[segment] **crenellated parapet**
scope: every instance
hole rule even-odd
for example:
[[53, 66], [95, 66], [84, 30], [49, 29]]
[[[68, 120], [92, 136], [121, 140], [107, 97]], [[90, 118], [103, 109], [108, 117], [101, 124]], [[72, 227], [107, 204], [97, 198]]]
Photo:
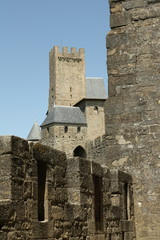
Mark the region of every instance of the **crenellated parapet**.
[[50, 53], [55, 52], [53, 53], [62, 54], [73, 54], [78, 57], [78, 56], [81, 57], [79, 56], [84, 56], [85, 50], [84, 52], [84, 48], [80, 48], [78, 49], [74, 47], [68, 48], [70, 47], [64, 47], [60, 48], [59, 46], [54, 46], [50, 51]]

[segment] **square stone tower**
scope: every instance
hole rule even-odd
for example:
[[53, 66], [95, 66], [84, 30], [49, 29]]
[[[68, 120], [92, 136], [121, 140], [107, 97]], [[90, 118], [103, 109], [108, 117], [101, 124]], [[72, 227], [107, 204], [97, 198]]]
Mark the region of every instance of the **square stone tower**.
[[49, 112], [55, 104], [56, 105], [72, 106], [80, 100], [85, 97], [86, 93], [85, 78], [85, 65], [84, 54], [85, 56], [84, 49], [80, 48], [77, 52], [76, 48], [71, 48], [71, 50], [69, 53], [68, 47], [63, 47], [61, 52], [58, 46], [55, 46], [50, 52], [50, 78], [49, 101]]

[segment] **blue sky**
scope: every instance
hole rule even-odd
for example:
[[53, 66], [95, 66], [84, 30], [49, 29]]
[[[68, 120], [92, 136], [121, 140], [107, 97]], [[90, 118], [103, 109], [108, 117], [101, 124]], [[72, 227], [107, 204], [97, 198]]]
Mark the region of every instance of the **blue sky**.
[[37, 120], [40, 125], [44, 119], [48, 104], [49, 70], [48, 54], [51, 48], [56, 45], [80, 48], [85, 48], [86, 68], [86, 77], [103, 77], [107, 83], [106, 58], [106, 51], [105, 42], [106, 35], [109, 30], [109, 13], [107, 0], [82, 0], [80, 1], [72, 0], [6, 0], [0, 2], [0, 34], [1, 38], [0, 43], [0, 80], [1, 84], [0, 91], [0, 135], [14, 135], [26, 138], [34, 122]]

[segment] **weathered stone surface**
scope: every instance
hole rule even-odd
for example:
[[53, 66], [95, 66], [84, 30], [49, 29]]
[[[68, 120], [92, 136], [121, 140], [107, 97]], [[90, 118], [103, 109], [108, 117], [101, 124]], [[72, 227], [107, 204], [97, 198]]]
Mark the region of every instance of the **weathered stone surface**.
[[110, 18], [110, 24], [111, 28], [113, 28], [127, 25], [128, 23], [129, 25], [130, 19], [130, 15], [127, 13], [123, 13], [119, 14], [115, 14], [113, 16], [111, 13]]
[[[121, 204], [125, 198], [125, 192], [121, 190], [118, 200], [111, 194], [113, 182], [122, 188], [125, 180], [132, 183], [128, 175], [116, 170], [115, 174], [111, 173], [108, 167], [102, 166], [98, 163], [89, 161], [85, 159], [77, 157], [66, 160], [65, 154], [40, 144], [32, 144], [31, 142], [28, 156], [25, 151], [18, 150], [0, 155], [0, 160], [1, 170], [0, 181], [2, 181], [1, 192], [0, 213], [1, 211], [0, 226], [1, 228], [0, 235], [3, 240], [24, 239], [24, 240], [39, 239], [51, 240], [52, 238], [57, 239], [75, 239], [79, 240], [92, 238], [105, 239], [105, 235], [111, 230], [119, 236], [122, 231], [122, 223], [119, 221], [122, 220], [127, 208]], [[101, 188], [100, 192], [101, 212], [102, 210], [101, 224], [105, 223], [103, 227], [103, 232], [98, 233], [97, 225], [95, 215], [95, 208], [99, 208], [99, 203], [96, 202], [94, 195], [97, 187]], [[124, 228], [132, 234], [133, 227]], [[96, 143], [101, 143], [100, 137]], [[16, 139], [17, 142], [21, 142], [21, 139]], [[15, 138], [11, 140], [10, 146]], [[97, 179], [97, 184], [94, 179]]]
[[[160, 2], [152, 0], [137, 0], [133, 1], [123, 0], [110, 0], [110, 7], [112, 15], [111, 30], [107, 38], [108, 57], [109, 95], [105, 105], [106, 121], [106, 133], [101, 143], [94, 141], [93, 145], [89, 147], [89, 152], [90, 158], [94, 158], [95, 160], [107, 165], [111, 168], [116, 168], [133, 175], [133, 189], [129, 187], [131, 192], [134, 191], [134, 205], [136, 225], [136, 238], [132, 227], [132, 234], [129, 226], [123, 223], [122, 229], [124, 230], [123, 239], [135, 239], [148, 240], [153, 239], [158, 240], [160, 233], [160, 223], [158, 219], [159, 203], [160, 196], [156, 186], [159, 185], [159, 154], [160, 150], [159, 137], [160, 133], [159, 118], [160, 114], [159, 101], [160, 78], [159, 71], [159, 43], [160, 35], [159, 31], [160, 17]], [[130, 177], [124, 176], [120, 173], [116, 176], [124, 180], [118, 183], [115, 176], [111, 182], [111, 191], [115, 194], [120, 194], [111, 198], [113, 204], [124, 203], [124, 199], [120, 197], [126, 187], [123, 183], [132, 181]], [[130, 214], [133, 215], [133, 206], [131, 203]], [[108, 236], [112, 240], [112, 235]]]
[[29, 149], [28, 142], [25, 140], [15, 136], [0, 136], [0, 154], [7, 154], [12, 153], [17, 156], [22, 156], [26, 155], [29, 151]]

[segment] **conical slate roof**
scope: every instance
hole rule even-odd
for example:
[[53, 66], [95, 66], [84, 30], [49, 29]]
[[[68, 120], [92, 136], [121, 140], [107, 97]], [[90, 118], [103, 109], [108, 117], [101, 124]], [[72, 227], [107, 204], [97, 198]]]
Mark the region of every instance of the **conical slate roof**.
[[84, 115], [80, 109], [79, 107], [65, 106], [54, 106], [50, 112], [48, 114], [46, 118], [42, 124], [41, 127], [44, 127], [49, 125], [60, 124], [78, 125], [86, 125], [86, 120]]
[[33, 126], [27, 138], [28, 141], [37, 141], [41, 139], [41, 128], [39, 126], [37, 121], [36, 121]]

